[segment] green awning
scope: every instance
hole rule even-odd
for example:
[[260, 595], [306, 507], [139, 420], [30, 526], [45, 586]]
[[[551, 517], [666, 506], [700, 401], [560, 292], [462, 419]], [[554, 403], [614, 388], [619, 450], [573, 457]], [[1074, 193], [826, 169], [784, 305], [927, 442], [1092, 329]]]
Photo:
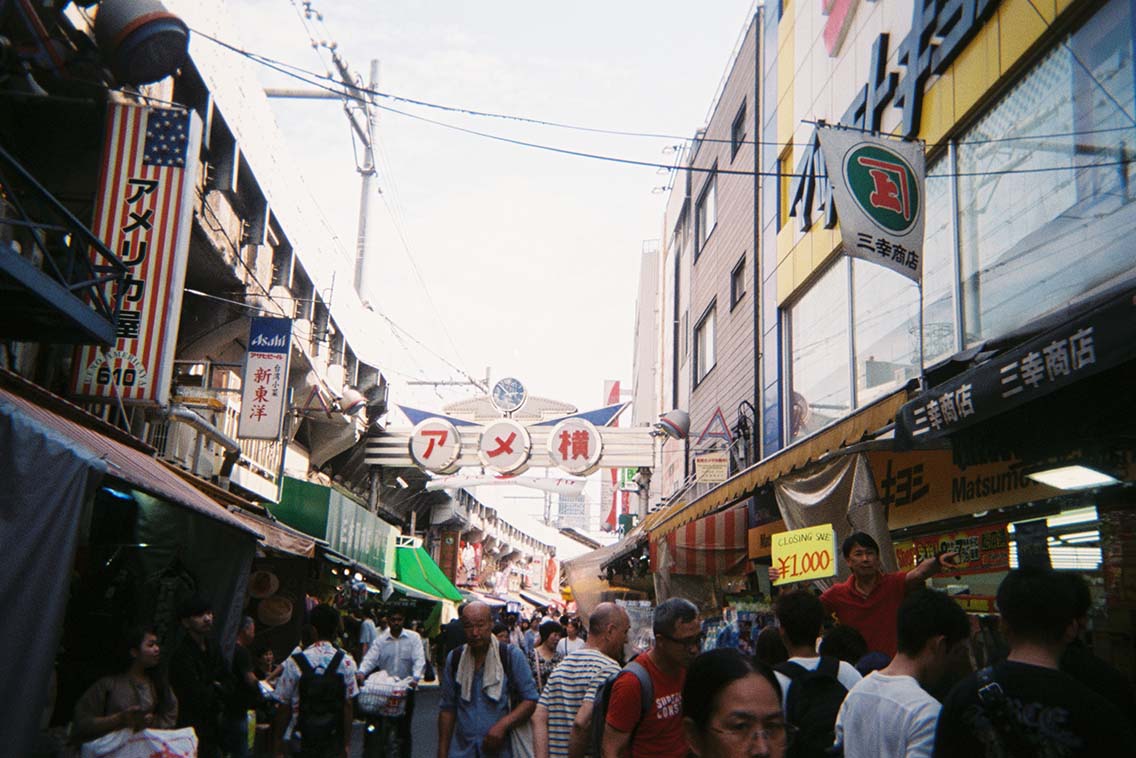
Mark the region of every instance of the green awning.
[[396, 550], [396, 573], [398, 581], [430, 595], [451, 600], [460, 604], [464, 598], [458, 590], [429, 555], [423, 547], [399, 546]]

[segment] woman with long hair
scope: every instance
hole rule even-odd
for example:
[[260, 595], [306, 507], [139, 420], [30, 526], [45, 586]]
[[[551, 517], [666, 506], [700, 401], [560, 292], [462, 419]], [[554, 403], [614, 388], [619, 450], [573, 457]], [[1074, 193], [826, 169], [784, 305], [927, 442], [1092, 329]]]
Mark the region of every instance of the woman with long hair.
[[684, 732], [690, 753], [700, 758], [783, 758], [791, 738], [792, 727], [788, 725], [781, 708], [781, 691], [772, 669], [743, 655], [734, 648], [721, 648], [699, 655], [688, 668], [682, 695]]
[[539, 643], [535, 646], [530, 659], [530, 665], [538, 691], [542, 690], [553, 670], [563, 657], [557, 649], [557, 645], [563, 636], [565, 631], [563, 626], [553, 620], [547, 620], [539, 625]]
[[129, 631], [125, 639], [127, 656], [122, 672], [100, 678], [81, 697], [75, 706], [72, 733], [77, 740], [83, 742], [92, 740], [114, 731], [125, 729], [136, 731], [147, 728], [173, 729], [177, 719], [177, 700], [168, 683], [164, 669], [160, 665], [160, 647], [155, 629], [139, 626]]

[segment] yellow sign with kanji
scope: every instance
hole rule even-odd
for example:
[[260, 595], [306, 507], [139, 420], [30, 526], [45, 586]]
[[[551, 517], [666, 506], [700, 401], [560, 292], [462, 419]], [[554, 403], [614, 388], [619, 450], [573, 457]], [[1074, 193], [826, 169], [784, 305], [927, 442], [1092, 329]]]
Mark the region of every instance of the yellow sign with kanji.
[[831, 524], [823, 524], [774, 534], [772, 538], [772, 566], [778, 570], [780, 578], [773, 584], [780, 585], [814, 579], [827, 578], [835, 575], [837, 568], [834, 531]]

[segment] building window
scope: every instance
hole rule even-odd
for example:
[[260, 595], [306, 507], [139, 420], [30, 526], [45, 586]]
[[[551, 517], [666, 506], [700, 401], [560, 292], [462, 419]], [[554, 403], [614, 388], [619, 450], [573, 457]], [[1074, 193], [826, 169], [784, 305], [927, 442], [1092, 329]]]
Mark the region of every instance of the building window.
[[956, 267], [953, 198], [953, 181], [947, 174], [952, 170], [949, 156], [928, 169], [925, 185], [925, 231], [923, 251], [923, 292], [924, 300], [923, 339], [923, 366], [932, 365], [960, 350], [957, 337], [956, 283], [958, 279]]
[[697, 201], [695, 211], [696, 259], [701, 252], [708, 238], [716, 225], [716, 183], [717, 171], [716, 166], [709, 174], [705, 185]]
[[1113, 0], [1051, 50], [967, 131], [957, 143], [958, 242], [964, 341], [969, 346], [1012, 331], [1131, 269], [1130, 241], [1136, 232], [1136, 208], [1132, 189], [1136, 168], [1131, 159], [1131, 108], [1135, 97], [1131, 4]]
[[731, 311], [740, 302], [745, 293], [745, 265], [746, 259], [744, 254], [732, 270], [730, 276]]
[[850, 377], [849, 301], [847, 257], [841, 255], [815, 284], [788, 309], [789, 394], [785, 401], [789, 439], [794, 440], [810, 435], [846, 415], [852, 408]]
[[908, 279], [884, 267], [868, 261], [852, 259], [853, 340], [856, 375], [855, 403], [859, 407], [901, 387], [910, 379], [919, 374], [918, 314], [919, 308], [918, 288]]
[[735, 157], [738, 151], [744, 142], [746, 135], [746, 103], [743, 101], [731, 125], [731, 159]]
[[715, 315], [716, 303], [712, 302], [695, 327], [694, 336], [694, 367], [695, 385], [699, 384], [714, 366], [716, 361], [715, 344]]
[[790, 195], [793, 172], [792, 159], [792, 147], [790, 144], [778, 158], [778, 195], [777, 230], [779, 231], [788, 224], [790, 205]]

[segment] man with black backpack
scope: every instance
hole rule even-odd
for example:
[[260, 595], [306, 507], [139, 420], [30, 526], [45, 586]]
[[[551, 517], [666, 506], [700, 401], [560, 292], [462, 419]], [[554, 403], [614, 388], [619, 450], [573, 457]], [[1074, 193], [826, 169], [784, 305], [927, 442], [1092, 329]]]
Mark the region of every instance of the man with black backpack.
[[277, 758], [283, 758], [286, 741], [298, 746], [298, 755], [308, 758], [347, 758], [353, 717], [352, 700], [358, 693], [355, 661], [332, 643], [340, 624], [340, 614], [332, 607], [320, 604], [308, 615], [317, 640], [302, 652], [294, 654], [285, 663], [274, 693], [280, 703], [275, 722], [275, 751]]
[[849, 663], [834, 658], [818, 656], [816, 646], [826, 614], [819, 598], [804, 589], [780, 594], [775, 609], [782, 638], [790, 657], [787, 661], [776, 666], [775, 672], [783, 694], [782, 706], [787, 720], [799, 731], [788, 751], [789, 758], [809, 758], [825, 756], [833, 744], [836, 718], [846, 694], [862, 677]]

